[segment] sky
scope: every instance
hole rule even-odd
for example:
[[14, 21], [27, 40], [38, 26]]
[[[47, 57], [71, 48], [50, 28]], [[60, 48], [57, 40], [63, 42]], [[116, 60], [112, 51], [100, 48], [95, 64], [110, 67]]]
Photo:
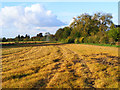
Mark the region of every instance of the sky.
[[114, 19], [112, 19], [115, 24], [118, 24], [118, 2], [2, 2], [0, 5], [0, 28], [2, 32], [1, 38], [2, 37], [12, 38], [14, 37], [18, 35], [18, 34], [23, 35], [27, 34], [31, 36], [34, 36], [41, 32], [44, 34], [46, 32], [50, 32], [51, 34], [55, 34], [56, 31], [60, 28], [67, 26], [72, 22], [73, 18], [73, 17], [78, 16], [85, 13], [92, 15], [97, 12], [108, 13], [112, 14], [113, 18]]

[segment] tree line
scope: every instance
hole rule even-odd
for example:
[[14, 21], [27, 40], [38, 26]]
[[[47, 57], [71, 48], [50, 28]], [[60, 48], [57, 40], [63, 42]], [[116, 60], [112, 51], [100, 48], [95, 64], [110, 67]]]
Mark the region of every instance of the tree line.
[[115, 25], [112, 21], [112, 15], [108, 14], [95, 13], [94, 15], [90, 15], [85, 13], [86, 14], [83, 14], [75, 18], [74, 16], [73, 20], [74, 19], [72, 23], [67, 27], [61, 28], [55, 33], [55, 36], [59, 42], [60, 41], [67, 43], [91, 43], [110, 44], [114, 44], [118, 41], [120, 37], [120, 33], [119, 32], [120, 28], [119, 25]]
[[2, 38], [3, 43], [4, 42], [9, 41], [47, 41], [45, 40], [50, 41], [58, 41], [66, 43], [92, 43], [109, 44], [114, 44], [119, 41], [120, 35], [119, 31], [120, 29], [119, 25], [115, 25], [112, 21], [112, 17], [113, 18], [111, 14], [105, 13], [107, 14], [103, 13], [95, 13], [94, 15], [90, 15], [85, 13], [86, 14], [83, 14], [79, 16], [72, 18], [74, 19], [72, 23], [68, 26], [63, 28], [59, 28], [56, 32], [55, 35], [48, 33], [50, 32], [45, 33], [44, 37], [42, 34], [43, 33], [40, 33], [33, 37], [30, 37], [30, 36], [26, 34], [25, 36], [21, 36], [19, 35], [14, 38], [6, 38], [8, 39], [4, 38], [6, 37]]
[[57, 41], [55, 39], [55, 35], [51, 34], [48, 32], [47, 31], [43, 37], [43, 33], [40, 33], [35, 36], [31, 37], [29, 37], [31, 36], [26, 34], [25, 36], [21, 35], [19, 35], [14, 38], [6, 38], [4, 37], [0, 40], [3, 42], [8, 42], [21, 41]]

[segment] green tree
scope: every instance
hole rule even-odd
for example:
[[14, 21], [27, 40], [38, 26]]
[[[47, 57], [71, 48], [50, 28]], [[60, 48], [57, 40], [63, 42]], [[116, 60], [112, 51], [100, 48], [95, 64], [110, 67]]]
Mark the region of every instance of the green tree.
[[20, 41], [22, 41], [26, 38], [22, 35], [19, 40]]
[[56, 41], [55, 35], [51, 34], [50, 33], [49, 40], [52, 41]]
[[4, 36], [2, 39], [2, 42], [6, 42], [7, 40]]
[[21, 36], [19, 35], [15, 37], [15, 41], [20, 41], [21, 40]]
[[[108, 43], [109, 41], [113, 41], [111, 40], [113, 39], [109, 40], [109, 36], [111, 39], [111, 37], [115, 39], [115, 41], [118, 41], [119, 34], [118, 33], [120, 32], [113, 30], [115, 31], [113, 34], [113, 31], [110, 31], [108, 32], [108, 30], [114, 28], [114, 25], [111, 19], [113, 18], [111, 14], [107, 13], [108, 14], [100, 13], [95, 13], [94, 15], [90, 15], [85, 13], [86, 14], [79, 15], [81, 16], [75, 17], [73, 18], [73, 22], [71, 23], [69, 27], [70, 29], [70, 30], [63, 28], [64, 29], [60, 28], [59, 31], [58, 29], [55, 35], [56, 36], [58, 40], [63, 40], [63, 42], [66, 37], [68, 41], [72, 38], [72, 39], [81, 38], [79, 37], [84, 37], [84, 38], [83, 42], [88, 43]], [[107, 34], [106, 32], [107, 32], [109, 33]], [[69, 37], [71, 38], [68, 38]]]
[[64, 27], [63, 30], [63, 35], [62, 33], [63, 37], [61, 38], [66, 39], [69, 35], [70, 37], [71, 29], [69, 27]]
[[55, 34], [55, 37], [58, 38], [56, 39], [60, 41], [63, 37], [63, 35], [64, 29], [60, 28], [60, 30], [59, 28]]
[[37, 34], [37, 37], [43, 37], [42, 33], [38, 33], [40, 34]]
[[112, 38], [116, 41], [118, 41], [120, 37], [120, 30], [119, 32], [120, 28], [114, 28], [112, 29], [107, 32], [109, 37]]
[[22, 38], [21, 36], [21, 38], [25, 41], [29, 41], [30, 40], [30, 36], [26, 34], [25, 37]]
[[109, 25], [111, 26], [113, 22], [112, 21], [111, 19], [113, 18], [111, 14], [102, 14], [99, 19], [100, 24], [99, 29], [101, 31], [106, 31]]

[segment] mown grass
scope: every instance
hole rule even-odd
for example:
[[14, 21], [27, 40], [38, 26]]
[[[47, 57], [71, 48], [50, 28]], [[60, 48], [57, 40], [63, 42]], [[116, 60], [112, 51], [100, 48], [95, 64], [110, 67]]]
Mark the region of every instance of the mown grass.
[[38, 46], [20, 47], [2, 48], [2, 87], [5, 88], [119, 88], [118, 82], [120, 77], [119, 76], [119, 72], [118, 68], [119, 64], [118, 59], [119, 59], [118, 52], [118, 48], [116, 47], [107, 47], [90, 45], [80, 44], [63, 44], [65, 45], [60, 45], [42, 46]]

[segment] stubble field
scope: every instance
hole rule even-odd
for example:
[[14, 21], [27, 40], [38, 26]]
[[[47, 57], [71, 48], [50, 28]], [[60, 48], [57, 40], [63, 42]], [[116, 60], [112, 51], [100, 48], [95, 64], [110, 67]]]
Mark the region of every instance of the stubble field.
[[118, 67], [120, 64], [118, 61], [119, 58], [118, 53], [118, 48], [114, 47], [94, 46], [94, 45], [74, 44], [64, 44], [62, 45], [36, 46], [20, 47], [2, 48], [2, 88], [53, 88], [118, 88], [118, 82], [120, 78], [118, 75], [119, 73]]

